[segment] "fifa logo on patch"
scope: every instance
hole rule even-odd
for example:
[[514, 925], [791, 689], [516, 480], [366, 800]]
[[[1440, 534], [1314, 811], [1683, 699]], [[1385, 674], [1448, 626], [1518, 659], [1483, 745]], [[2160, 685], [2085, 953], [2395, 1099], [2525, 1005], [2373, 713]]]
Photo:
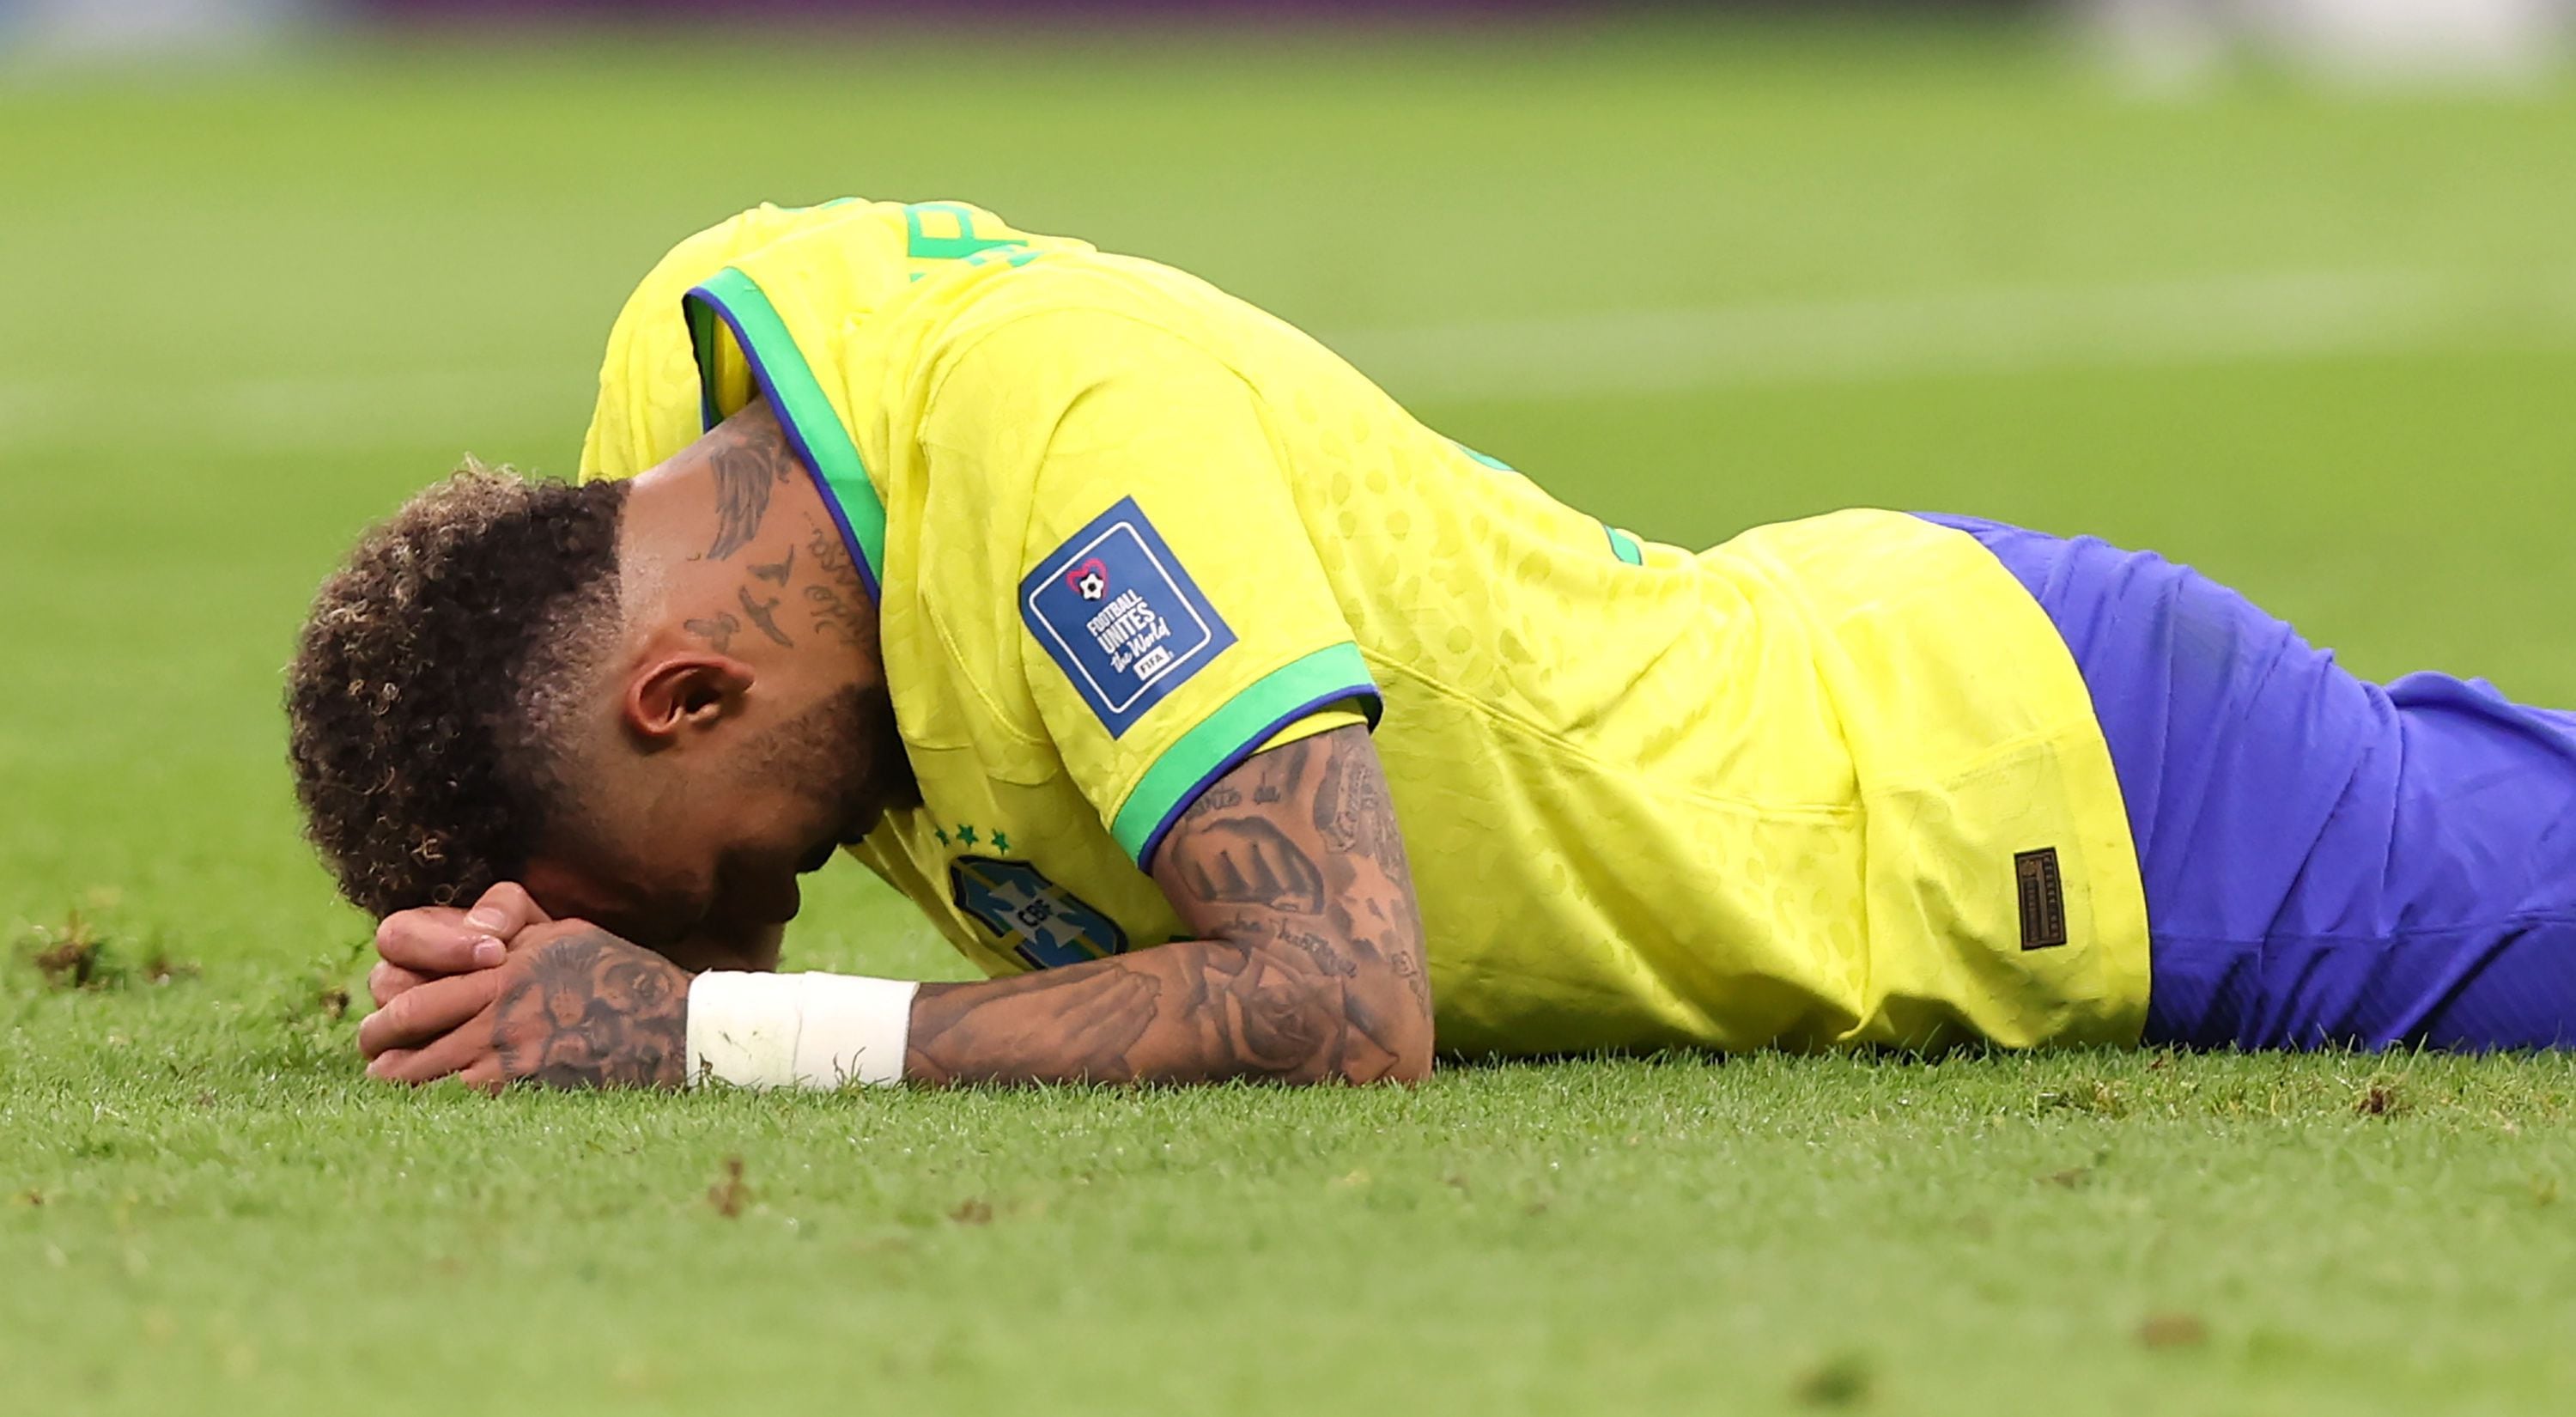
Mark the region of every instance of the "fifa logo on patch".
[[1123, 734], [1146, 712], [1237, 641], [1234, 634], [1133, 498], [1127, 497], [1090, 522], [1038, 564], [1021, 584], [1021, 614], [1030, 632], [1114, 738]]

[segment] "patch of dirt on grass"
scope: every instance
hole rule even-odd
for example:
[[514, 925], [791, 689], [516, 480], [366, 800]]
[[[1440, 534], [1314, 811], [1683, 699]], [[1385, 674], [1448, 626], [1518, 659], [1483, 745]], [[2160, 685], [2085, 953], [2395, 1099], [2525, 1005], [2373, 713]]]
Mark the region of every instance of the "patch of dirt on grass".
[[742, 1157], [736, 1155], [725, 1158], [722, 1177], [707, 1191], [707, 1202], [719, 1215], [729, 1219], [738, 1218], [750, 1200], [751, 1192], [744, 1179], [745, 1167]]
[[125, 962], [135, 949], [131, 941], [104, 932], [78, 910], [72, 910], [60, 927], [34, 927], [18, 940], [17, 953], [41, 978], [45, 987], [57, 991], [97, 992], [124, 987], [137, 980], [157, 986], [197, 977], [201, 971], [198, 965], [174, 959], [166, 948], [156, 946], [138, 967]]
[[2119, 1120], [2130, 1113], [2130, 1103], [2124, 1091], [2110, 1081], [2097, 1080], [2084, 1087], [2044, 1090], [2034, 1098], [2036, 1111], [2073, 1111]]
[[172, 960], [165, 949], [156, 949], [139, 972], [144, 981], [156, 985], [164, 985], [178, 979], [194, 979], [202, 973], [196, 964]]
[[2357, 1115], [2369, 1117], [2381, 1117], [2397, 1115], [2407, 1110], [2409, 1105], [2398, 1082], [2388, 1079], [2373, 1079], [2355, 1101], [2354, 1109]]
[[2196, 1315], [2178, 1312], [2152, 1314], [2142, 1321], [2137, 1332], [2137, 1340], [2144, 1347], [2151, 1349], [2170, 1349], [2202, 1346], [2208, 1340], [2207, 1324]]
[[72, 911], [61, 927], [36, 927], [20, 939], [18, 952], [43, 980], [46, 987], [58, 991], [103, 989], [122, 982], [122, 970], [116, 965], [108, 941], [77, 911]]

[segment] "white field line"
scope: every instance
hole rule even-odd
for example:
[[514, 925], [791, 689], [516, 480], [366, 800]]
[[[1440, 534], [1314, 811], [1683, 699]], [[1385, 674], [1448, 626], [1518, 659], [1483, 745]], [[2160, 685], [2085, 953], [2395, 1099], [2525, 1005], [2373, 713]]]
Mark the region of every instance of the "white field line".
[[[1324, 340], [1405, 400], [1546, 397], [1902, 379], [1929, 376], [2292, 358], [2403, 350], [2466, 337], [2576, 344], [2576, 268], [2504, 276], [2412, 271], [2286, 273], [2120, 285], [1992, 288], [1888, 299], [1747, 304], [1346, 330]], [[563, 367], [455, 367], [401, 373], [202, 378], [153, 388], [109, 379], [0, 380], [0, 462], [28, 444], [221, 441], [260, 449], [323, 450], [467, 435], [497, 420], [587, 419], [587, 372]]]

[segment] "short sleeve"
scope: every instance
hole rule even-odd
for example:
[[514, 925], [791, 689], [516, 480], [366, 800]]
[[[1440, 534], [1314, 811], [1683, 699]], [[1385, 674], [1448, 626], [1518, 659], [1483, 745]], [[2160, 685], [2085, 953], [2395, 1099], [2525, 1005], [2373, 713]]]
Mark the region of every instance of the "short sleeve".
[[1233, 369], [1183, 337], [1121, 313], [1081, 310], [1030, 316], [989, 337], [939, 392], [925, 440], [982, 444], [988, 476], [1016, 466], [1027, 483], [1013, 597], [1028, 694], [1071, 777], [1131, 858], [1146, 867], [1174, 820], [1210, 783], [1294, 725], [1336, 707], [1377, 718], [1378, 692], [1304, 522], [1255, 394]]
[[1264, 740], [1255, 751], [1265, 752], [1345, 727], [1366, 725], [1369, 721], [1367, 713], [1342, 701], [1296, 720]]
[[[613, 325], [602, 360], [597, 398], [580, 457], [580, 481], [629, 479], [677, 454], [711, 426], [709, 392], [702, 384], [695, 345], [708, 331], [692, 329], [683, 301], [688, 291], [731, 261], [785, 231], [798, 213], [763, 205], [692, 236], [668, 252], [629, 295]], [[724, 330], [717, 329], [728, 362], [717, 365], [724, 413], [738, 408], [751, 397], [749, 367]]]
[[601, 370], [597, 400], [581, 453], [580, 481], [630, 479], [684, 448], [700, 433], [697, 379], [677, 294], [671, 294], [665, 310], [659, 290], [647, 289], [629, 303], [613, 327]]

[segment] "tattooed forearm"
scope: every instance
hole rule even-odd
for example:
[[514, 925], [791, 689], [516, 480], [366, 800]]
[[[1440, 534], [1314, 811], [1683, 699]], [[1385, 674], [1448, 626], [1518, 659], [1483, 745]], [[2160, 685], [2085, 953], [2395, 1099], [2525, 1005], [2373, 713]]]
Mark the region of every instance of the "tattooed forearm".
[[[920, 1080], [943, 1082], [1059, 1080], [1074, 1081], [1134, 1081], [1138, 1074], [1130, 1056], [1156, 1021], [1166, 980], [1161, 972], [1113, 967], [1123, 961], [1112, 961], [981, 985], [924, 985], [916, 999], [907, 1054], [907, 1075]], [[1011, 1013], [1016, 1026], [1000, 1029], [990, 1027], [996, 1010]]]
[[[1364, 729], [1352, 726], [1259, 754], [1200, 797], [1161, 847], [1154, 874], [1198, 939], [996, 983], [925, 986], [916, 1000], [906, 1072], [924, 1081], [1191, 1081], [1244, 1077], [1292, 1081], [1418, 1079], [1431, 1068], [1432, 1024], [1421, 927], [1382, 775]], [[1383, 855], [1334, 844], [1317, 822], [1342, 821], [1345, 810], [1367, 818], [1363, 839], [1387, 843]], [[1317, 789], [1336, 782], [1350, 805], [1325, 812]]]
[[1334, 940], [1324, 935], [1280, 921], [1272, 929], [1277, 940], [1303, 952], [1320, 972], [1325, 974], [1345, 978], [1355, 977], [1359, 967]]
[[755, 600], [748, 585], [739, 588], [738, 594], [741, 607], [752, 624], [768, 638], [780, 646], [792, 648], [795, 642], [779, 628], [772, 613], [782, 601], [775, 597], [762, 601]]
[[493, 1048], [507, 1077], [562, 1088], [677, 1086], [686, 1081], [686, 973], [662, 958], [594, 927], [539, 946], [526, 963], [523, 973], [501, 992], [493, 1008]]

